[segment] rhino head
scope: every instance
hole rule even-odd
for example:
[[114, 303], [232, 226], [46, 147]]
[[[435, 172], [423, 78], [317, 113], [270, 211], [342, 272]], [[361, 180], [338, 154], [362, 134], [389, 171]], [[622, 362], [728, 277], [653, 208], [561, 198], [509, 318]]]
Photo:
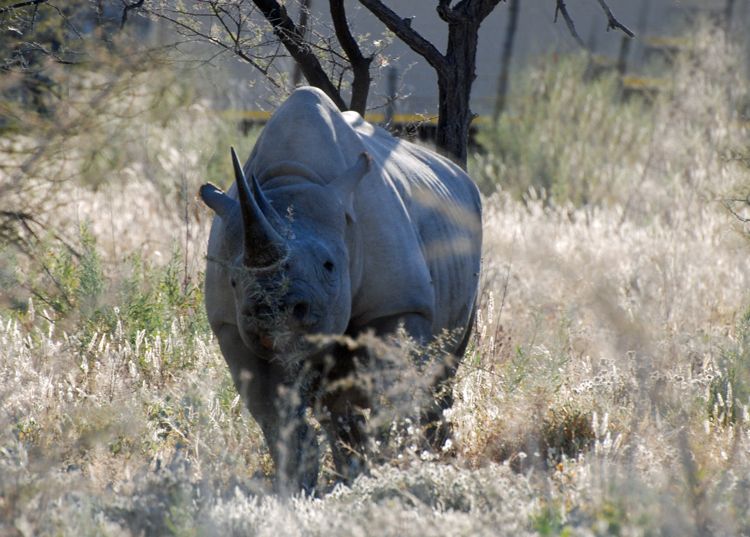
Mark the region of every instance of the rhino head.
[[342, 334], [348, 325], [351, 309], [351, 287], [349, 275], [349, 255], [346, 239], [347, 226], [353, 219], [352, 201], [354, 189], [370, 167], [370, 157], [362, 152], [354, 166], [324, 185], [311, 182], [293, 184], [274, 189], [272, 202], [263, 191], [254, 174], [248, 181], [233, 147], [231, 151], [236, 183], [237, 201], [209, 183], [200, 189], [201, 198], [226, 223], [225, 248], [227, 259], [222, 260], [234, 303], [236, 322], [242, 340], [256, 355], [292, 362], [312, 349], [308, 336], [314, 334]]

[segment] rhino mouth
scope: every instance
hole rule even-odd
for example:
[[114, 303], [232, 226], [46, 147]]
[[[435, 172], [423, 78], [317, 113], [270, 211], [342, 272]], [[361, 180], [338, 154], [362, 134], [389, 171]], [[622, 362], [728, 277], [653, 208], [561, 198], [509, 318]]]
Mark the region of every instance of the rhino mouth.
[[306, 349], [310, 346], [305, 337], [295, 333], [284, 331], [274, 331], [258, 330], [249, 332], [250, 339], [253, 341], [255, 347], [264, 355], [268, 357], [272, 357], [280, 353], [298, 352]]
[[258, 339], [261, 346], [267, 350], [274, 350], [274, 340], [270, 335], [266, 334], [259, 334]]

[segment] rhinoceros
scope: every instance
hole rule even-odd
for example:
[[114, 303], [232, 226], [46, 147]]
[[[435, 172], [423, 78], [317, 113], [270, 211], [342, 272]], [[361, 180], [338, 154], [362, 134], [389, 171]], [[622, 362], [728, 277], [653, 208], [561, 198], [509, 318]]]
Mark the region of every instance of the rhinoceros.
[[448, 385], [469, 338], [477, 299], [481, 244], [481, 203], [477, 187], [459, 166], [427, 149], [400, 139], [365, 121], [357, 112], [341, 112], [321, 90], [306, 87], [295, 90], [270, 118], [243, 167], [232, 148], [235, 182], [226, 193], [209, 183], [201, 186], [200, 197], [215, 213], [208, 244], [205, 292], [207, 315], [239, 393], [262, 430], [276, 468], [277, 482], [293, 490], [315, 490], [319, 464], [316, 435], [305, 416], [310, 407], [329, 434], [336, 469], [342, 480], [350, 480], [366, 469], [368, 441], [363, 411], [373, 406], [368, 392], [356, 383], [337, 382], [358, 373], [357, 351], [344, 344], [315, 345], [311, 336], [357, 336], [369, 331], [383, 337], [402, 329], [415, 342], [426, 345], [444, 333], [457, 334], [443, 343], [446, 358], [432, 381], [437, 399], [423, 411], [422, 420], [434, 441], [445, 437], [435, 432], [444, 425], [441, 413], [453, 403]]

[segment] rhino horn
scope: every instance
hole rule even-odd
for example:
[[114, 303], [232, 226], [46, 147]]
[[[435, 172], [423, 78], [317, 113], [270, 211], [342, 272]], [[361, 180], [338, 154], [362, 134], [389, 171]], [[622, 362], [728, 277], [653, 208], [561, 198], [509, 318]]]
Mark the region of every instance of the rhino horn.
[[251, 174], [251, 186], [253, 195], [261, 211], [274, 229], [275, 230], [280, 231], [284, 230], [287, 224], [280, 216], [273, 207], [263, 192], [261, 187], [255, 175]]
[[272, 210], [269, 203], [262, 194], [255, 178], [252, 191], [249, 185], [234, 148], [230, 148], [232, 157], [243, 224], [244, 246], [244, 264], [249, 268], [262, 268], [276, 263], [286, 255], [286, 246], [282, 237], [275, 229], [261, 208], [259, 202]]

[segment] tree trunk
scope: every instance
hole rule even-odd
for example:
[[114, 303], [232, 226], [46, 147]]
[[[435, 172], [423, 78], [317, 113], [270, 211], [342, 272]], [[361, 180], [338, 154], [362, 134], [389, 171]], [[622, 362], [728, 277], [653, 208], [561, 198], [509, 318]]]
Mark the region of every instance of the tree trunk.
[[497, 93], [493, 115], [493, 119], [496, 123], [505, 109], [509, 83], [510, 67], [520, 8], [520, 0], [510, 0], [508, 17], [509, 15], [500, 63], [500, 71], [498, 79]]
[[439, 150], [463, 168], [466, 169], [470, 125], [473, 115], [470, 109], [471, 87], [476, 76], [475, 69], [479, 22], [470, 20], [460, 20], [449, 23], [449, 34], [445, 68], [438, 71], [438, 94], [439, 104], [436, 143]]
[[437, 149], [466, 169], [470, 124], [473, 117], [470, 108], [471, 87], [476, 76], [475, 72], [478, 32], [481, 23], [501, 0], [463, 0], [451, 8], [451, 0], [439, 0], [437, 8], [438, 16], [448, 24], [448, 43], [445, 55], [441, 54], [434, 46], [411, 27], [411, 19], [403, 19], [379, 0], [360, 0], [361, 4], [368, 9], [415, 52], [423, 57], [435, 69], [438, 78], [439, 108], [436, 141]]
[[337, 39], [343, 50], [351, 66], [353, 75], [350, 105], [349, 109], [356, 111], [364, 117], [371, 83], [370, 66], [374, 56], [364, 57], [358, 44], [351, 32], [345, 10], [344, 0], [329, 0], [330, 11]]
[[370, 65], [372, 58], [365, 58], [360, 61], [351, 61], [353, 76], [351, 97], [349, 110], [357, 111], [363, 117], [365, 116], [371, 81], [370, 72]]
[[[308, 22], [311, 5], [311, 0], [302, 0], [300, 7], [299, 21], [298, 25], [299, 31], [303, 38], [306, 38]], [[299, 64], [295, 61], [293, 70], [292, 81], [292, 87], [295, 88], [299, 86], [302, 80], [302, 72]]]

